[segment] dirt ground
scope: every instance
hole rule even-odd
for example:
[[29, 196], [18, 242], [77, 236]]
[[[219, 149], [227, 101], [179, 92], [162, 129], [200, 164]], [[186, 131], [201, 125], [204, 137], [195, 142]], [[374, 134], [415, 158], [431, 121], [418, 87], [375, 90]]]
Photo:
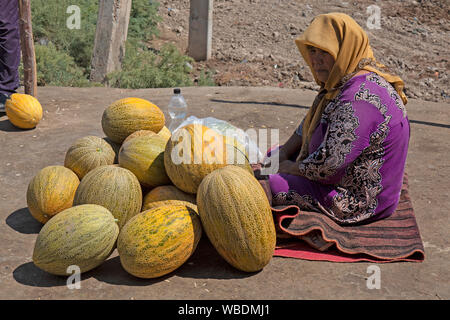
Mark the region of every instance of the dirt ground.
[[[14, 128], [4, 114], [0, 114], [0, 255], [0, 299], [200, 299], [432, 299], [450, 299], [450, 248], [449, 241], [450, 211], [449, 188], [450, 164], [447, 157], [450, 153], [450, 116], [448, 103], [437, 103], [411, 99], [407, 107], [412, 130], [407, 165], [410, 181], [410, 192], [426, 254], [425, 261], [421, 263], [401, 263], [379, 264], [381, 279], [381, 289], [368, 289], [366, 284], [370, 263], [340, 263], [318, 262], [276, 257], [260, 272], [247, 274], [234, 269], [221, 258], [204, 236], [192, 258], [175, 272], [158, 279], [144, 280], [131, 276], [121, 267], [117, 251], [99, 267], [82, 275], [81, 288], [71, 290], [66, 285], [67, 278], [52, 276], [35, 267], [31, 259], [35, 241], [42, 226], [31, 217], [26, 204], [26, 190], [29, 182], [39, 170], [49, 165], [63, 164], [66, 151], [75, 140], [86, 135], [104, 136], [101, 126], [101, 117], [105, 108], [116, 99], [132, 96], [148, 99], [158, 105], [167, 114], [167, 104], [172, 93], [172, 89], [150, 89], [134, 90], [99, 88], [65, 88], [39, 87], [38, 97], [45, 111], [43, 119], [35, 129], [25, 131]], [[182, 89], [189, 106], [188, 114], [203, 117], [211, 116], [228, 121], [243, 129], [253, 128], [279, 129], [280, 141], [284, 142], [305, 114], [315, 95], [312, 90], [264, 87], [192, 87]]]
[[[315, 84], [309, 69], [298, 51], [294, 41], [307, 27], [314, 16], [324, 13], [335, 12], [343, 12], [354, 18], [367, 33], [376, 58], [405, 81], [406, 93], [408, 97], [432, 101], [449, 102], [450, 94], [448, 72], [450, 68], [450, 2], [438, 0], [360, 0], [356, 1], [324, 0], [312, 1], [300, 0], [214, 0], [212, 47], [212, 59], [207, 62], [195, 63], [193, 72], [198, 76], [205, 67], [216, 71], [213, 77], [218, 86], [266, 86], [290, 88], [315, 88]], [[163, 19], [160, 25], [160, 37], [149, 43], [149, 47], [158, 49], [165, 42], [175, 43], [183, 52], [187, 51], [189, 27], [189, 0], [160, 0], [159, 14]], [[374, 20], [370, 6], [377, 6], [380, 10], [380, 29], [372, 28]]]

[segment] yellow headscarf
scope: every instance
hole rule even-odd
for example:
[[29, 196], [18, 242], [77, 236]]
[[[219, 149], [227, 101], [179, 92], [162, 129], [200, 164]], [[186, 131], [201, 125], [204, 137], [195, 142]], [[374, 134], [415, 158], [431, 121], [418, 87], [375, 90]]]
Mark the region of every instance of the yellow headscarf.
[[[300, 52], [312, 71], [316, 83], [320, 85], [321, 89], [306, 117], [303, 125], [302, 138], [302, 148], [298, 160], [302, 160], [308, 156], [308, 147], [312, 134], [317, 126], [328, 101], [333, 99], [339, 94], [341, 86], [358, 71], [363, 70], [374, 72], [382, 77], [392, 84], [402, 99], [404, 104], [407, 104], [407, 99], [403, 91], [404, 83], [400, 77], [380, 71], [386, 67], [377, 62], [370, 46], [368, 36], [360, 26], [348, 15], [341, 13], [330, 13], [317, 16], [301, 36], [295, 40], [295, 42]], [[327, 52], [334, 57], [335, 63], [331, 71], [328, 79], [326, 83], [320, 82], [312, 66], [307, 49], [308, 45], [318, 48]]]

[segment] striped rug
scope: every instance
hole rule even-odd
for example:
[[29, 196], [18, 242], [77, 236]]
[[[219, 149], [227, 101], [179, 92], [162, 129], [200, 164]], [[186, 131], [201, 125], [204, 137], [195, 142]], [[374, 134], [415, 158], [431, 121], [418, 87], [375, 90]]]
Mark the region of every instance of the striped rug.
[[384, 219], [365, 224], [350, 226], [339, 225], [326, 215], [315, 212], [302, 211], [295, 205], [273, 207], [272, 210], [278, 235], [275, 256], [289, 257], [310, 260], [317, 260], [337, 262], [354, 262], [358, 261], [381, 262], [390, 262], [405, 261], [420, 262], [424, 260], [425, 256], [423, 244], [408, 191], [408, 180], [405, 174], [400, 200], [396, 211], [390, 216]]

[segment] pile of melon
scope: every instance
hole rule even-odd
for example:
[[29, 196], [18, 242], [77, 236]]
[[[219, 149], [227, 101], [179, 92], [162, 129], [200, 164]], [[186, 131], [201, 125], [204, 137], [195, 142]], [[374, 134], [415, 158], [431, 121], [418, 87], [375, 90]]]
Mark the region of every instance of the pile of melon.
[[[106, 137], [89, 136], [81, 137], [67, 147], [64, 164], [45, 167], [38, 172], [29, 183], [27, 191], [27, 205], [32, 216], [44, 225], [37, 237], [32, 259], [35, 265], [46, 272], [57, 275], [68, 275], [69, 266], [78, 266], [81, 272], [86, 272], [102, 264], [117, 249], [122, 267], [129, 273], [140, 278], [154, 278], [168, 274], [183, 265], [195, 251], [202, 234], [206, 235], [221, 256], [229, 263], [240, 270], [250, 272], [258, 271], [268, 264], [275, 248], [275, 230], [270, 205], [262, 187], [254, 176], [244, 150], [219, 134], [211, 134], [207, 127], [190, 125], [178, 130], [172, 135], [165, 125], [165, 116], [157, 106], [146, 100], [137, 98], [126, 98], [115, 102], [104, 110], [101, 125]], [[229, 150], [233, 150], [233, 157], [243, 156], [244, 161], [230, 162]]]

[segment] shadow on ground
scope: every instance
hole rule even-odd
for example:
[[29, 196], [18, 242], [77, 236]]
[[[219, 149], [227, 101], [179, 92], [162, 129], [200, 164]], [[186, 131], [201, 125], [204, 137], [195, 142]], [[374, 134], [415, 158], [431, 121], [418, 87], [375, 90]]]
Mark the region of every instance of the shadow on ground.
[[206, 236], [203, 236], [196, 250], [189, 260], [175, 272], [177, 276], [188, 278], [205, 279], [240, 279], [250, 277], [258, 273], [258, 272], [249, 273], [238, 270], [232, 266], [222, 258]]
[[6, 218], [6, 224], [16, 231], [25, 234], [38, 234], [40, 231], [43, 225], [35, 219], [34, 219], [29, 210], [26, 206], [25, 208], [19, 209], [15, 211]]
[[417, 120], [411, 120], [410, 118], [409, 122], [412, 123], [425, 125], [437, 127], [446, 128], [450, 128], [450, 125], [448, 124], [443, 124], [432, 122], [423, 121]]
[[210, 99], [211, 102], [222, 103], [237, 104], [250, 105], [254, 104], [259, 105], [270, 105], [275, 106], [292, 107], [296, 108], [309, 109], [310, 107], [294, 104], [288, 104], [276, 102], [272, 102], [268, 101], [269, 102], [249, 101], [235, 101], [231, 100], [215, 99]]
[[[32, 130], [35, 128], [29, 129], [21, 129], [14, 126], [8, 119], [8, 118], [3, 119], [5, 120], [0, 120], [0, 131], [11, 132], [17, 132], [27, 130]], [[3, 113], [0, 113], [0, 117], [1, 119], [2, 115], [7, 115]]]
[[[250, 277], [257, 273], [250, 273], [239, 271], [227, 263], [216, 251], [208, 239], [202, 238], [193, 255], [178, 269], [164, 276], [152, 279], [144, 279], [136, 277], [128, 273], [122, 266], [120, 262], [120, 257], [117, 255], [108, 259], [98, 267], [85, 273], [81, 274], [81, 281], [92, 278], [96, 279], [99, 281], [114, 285], [137, 286], [148, 286], [165, 280], [174, 276], [178, 276], [184, 278], [207, 279], [238, 279]], [[36, 287], [56, 287], [66, 285], [70, 275], [64, 276], [58, 276], [50, 274], [36, 267], [33, 262], [27, 262], [16, 268], [13, 272], [13, 276], [16, 281], [24, 285]]]
[[87, 278], [93, 277], [99, 281], [114, 285], [137, 286], [148, 286], [165, 280], [169, 278], [173, 275], [169, 274], [158, 278], [152, 279], [144, 279], [136, 277], [128, 273], [121, 265], [119, 256], [114, 256], [116, 257], [111, 258], [106, 261], [101, 265], [95, 269], [88, 272], [82, 275], [82, 279]]
[[[171, 276], [169, 275], [155, 279], [139, 279], [127, 273], [121, 266], [119, 257], [117, 256], [107, 260], [101, 265], [94, 269], [81, 274], [80, 278], [81, 282], [88, 279], [93, 278], [103, 282], [115, 285], [138, 286], [147, 286], [164, 280]], [[74, 283], [74, 277], [69, 277], [73, 274], [69, 274], [66, 276], [61, 276], [53, 275], [42, 270], [35, 266], [33, 262], [27, 262], [16, 268], [13, 272], [14, 278], [19, 284], [36, 287], [56, 287]]]
[[62, 286], [66, 285], [67, 278], [62, 276], [58, 276], [52, 275], [42, 270], [35, 266], [33, 262], [29, 262], [23, 264], [16, 268], [13, 272], [13, 276], [16, 281], [24, 285], [36, 287], [53, 287]]

